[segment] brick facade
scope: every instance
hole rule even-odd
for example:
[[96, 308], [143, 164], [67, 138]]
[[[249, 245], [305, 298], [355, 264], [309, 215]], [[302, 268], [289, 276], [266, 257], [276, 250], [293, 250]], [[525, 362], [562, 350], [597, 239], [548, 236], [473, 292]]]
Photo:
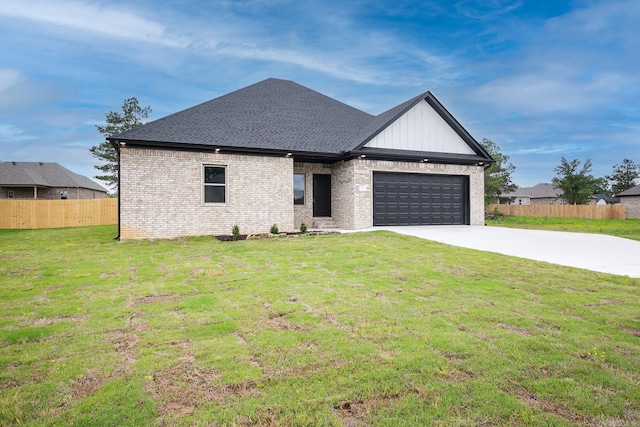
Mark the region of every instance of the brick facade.
[[313, 194], [313, 174], [332, 174], [332, 218], [338, 227], [344, 229], [358, 229], [369, 228], [373, 226], [373, 171], [390, 172], [459, 175], [469, 176], [470, 214], [470, 225], [484, 225], [484, 171], [482, 166], [473, 166], [372, 160], [362, 159], [348, 160], [329, 165], [306, 163], [294, 163], [293, 173], [305, 175], [305, 205], [295, 205], [294, 210], [295, 215], [294, 222], [297, 228], [304, 221], [309, 227], [314, 225], [312, 206]]
[[[54, 188], [44, 187], [37, 187], [37, 199], [44, 200], [61, 200], [61, 191], [66, 191], [67, 195], [66, 199], [83, 199], [106, 198], [107, 194], [104, 192], [85, 188], [67, 187]], [[0, 199], [9, 198], [9, 192], [13, 192], [13, 199], [34, 199], [34, 187], [0, 187]]]
[[621, 204], [626, 207], [625, 211], [625, 215], [626, 219], [640, 219], [640, 196], [620, 196]]
[[[125, 239], [146, 238], [172, 238], [189, 235], [205, 235], [230, 234], [233, 226], [237, 224], [242, 234], [268, 232], [272, 224], [276, 223], [281, 231], [297, 231], [303, 221], [310, 229], [317, 226], [313, 214], [313, 174], [331, 174], [331, 192], [332, 220], [337, 227], [344, 229], [360, 229], [373, 227], [373, 171], [457, 175], [469, 176], [470, 210], [470, 225], [484, 225], [484, 175], [482, 166], [449, 165], [413, 162], [401, 162], [358, 159], [329, 164], [311, 163], [294, 163], [291, 158], [236, 155], [183, 151], [131, 148], [121, 148], [121, 237]], [[222, 166], [226, 167], [226, 203], [212, 204], [204, 202], [204, 165]], [[293, 173], [305, 175], [305, 197], [303, 205], [293, 205]]]
[[[207, 235], [230, 234], [233, 226], [238, 225], [242, 234], [268, 232], [272, 224], [276, 223], [281, 231], [293, 231], [293, 159], [280, 157], [246, 156], [185, 151], [128, 148], [123, 147], [121, 151], [121, 237], [125, 239], [146, 238], [172, 238], [189, 235]], [[204, 165], [224, 166], [226, 170], [226, 203], [204, 203]]]

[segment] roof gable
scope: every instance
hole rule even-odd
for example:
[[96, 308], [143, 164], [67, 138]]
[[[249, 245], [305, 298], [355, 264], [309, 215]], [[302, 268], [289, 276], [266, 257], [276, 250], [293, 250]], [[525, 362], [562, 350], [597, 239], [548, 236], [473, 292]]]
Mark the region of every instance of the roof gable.
[[364, 147], [407, 150], [430, 152], [465, 154], [476, 154], [473, 150], [437, 112], [425, 100], [421, 100], [413, 106], [381, 131], [365, 144]]

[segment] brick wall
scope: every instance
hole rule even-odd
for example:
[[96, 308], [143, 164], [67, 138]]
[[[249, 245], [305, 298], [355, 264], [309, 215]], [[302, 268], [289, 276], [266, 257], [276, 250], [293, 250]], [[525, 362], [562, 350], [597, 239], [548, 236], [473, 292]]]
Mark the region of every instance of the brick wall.
[[332, 189], [332, 215], [334, 215], [336, 204], [335, 200], [336, 190], [335, 192], [336, 184], [334, 173], [335, 166], [331, 164], [309, 163], [301, 163], [295, 162], [293, 168], [293, 174], [305, 174], [305, 196], [303, 205], [294, 205], [294, 225], [296, 229], [299, 229], [301, 223], [305, 223], [310, 228], [315, 227], [313, 216], [313, 174], [325, 174], [332, 175], [331, 181]]
[[[56, 188], [47, 188], [39, 187], [37, 190], [37, 199], [46, 200], [61, 200], [61, 191], [67, 191], [67, 199], [83, 199], [104, 198], [108, 197], [106, 193], [89, 189], [72, 187]], [[34, 187], [18, 187], [14, 188], [6, 187], [0, 187], [0, 198], [8, 198], [9, 191], [13, 191], [13, 198], [18, 199], [34, 199]]]
[[[206, 235], [231, 234], [232, 227], [237, 224], [242, 234], [268, 232], [272, 224], [276, 223], [281, 231], [290, 231], [294, 230], [293, 217], [293, 162], [291, 158], [278, 157], [244, 156], [225, 154], [164, 150], [129, 148], [123, 147], [121, 151], [121, 237], [125, 239], [146, 238], [171, 238], [189, 235]], [[204, 204], [204, 165], [226, 166], [226, 204]]]
[[353, 160], [354, 174], [355, 178], [353, 192], [354, 192], [353, 205], [357, 214], [353, 221], [355, 229], [372, 227], [373, 223], [373, 171], [386, 172], [417, 173], [434, 174], [459, 175], [469, 176], [470, 216], [470, 225], [484, 225], [484, 171], [482, 166], [472, 166], [410, 162], [402, 162], [360, 159]]
[[640, 196], [632, 196], [624, 197], [620, 197], [621, 203], [626, 207], [626, 211], [625, 215], [626, 219], [640, 219]]
[[302, 221], [309, 225], [313, 225], [312, 206], [312, 177], [314, 173], [332, 174], [332, 217], [339, 228], [348, 229], [360, 229], [373, 227], [373, 171], [457, 175], [469, 176], [470, 210], [470, 225], [484, 225], [484, 172], [482, 166], [449, 165], [413, 162], [401, 162], [358, 159], [344, 161], [329, 165], [302, 163], [296, 163], [294, 167], [294, 173], [305, 173], [306, 183], [305, 205], [298, 205], [294, 206], [296, 228]]

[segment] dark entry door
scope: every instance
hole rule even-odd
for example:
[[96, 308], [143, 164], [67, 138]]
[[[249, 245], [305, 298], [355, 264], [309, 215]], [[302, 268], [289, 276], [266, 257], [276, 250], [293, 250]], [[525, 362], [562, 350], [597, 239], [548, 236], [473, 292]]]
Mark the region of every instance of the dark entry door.
[[321, 174], [313, 174], [313, 217], [331, 217], [331, 175]]

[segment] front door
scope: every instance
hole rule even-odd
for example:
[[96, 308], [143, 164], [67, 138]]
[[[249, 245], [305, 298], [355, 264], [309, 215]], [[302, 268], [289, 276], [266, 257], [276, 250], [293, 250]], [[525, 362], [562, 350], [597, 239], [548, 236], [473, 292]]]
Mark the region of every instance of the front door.
[[323, 174], [313, 174], [313, 217], [331, 217], [331, 175]]

